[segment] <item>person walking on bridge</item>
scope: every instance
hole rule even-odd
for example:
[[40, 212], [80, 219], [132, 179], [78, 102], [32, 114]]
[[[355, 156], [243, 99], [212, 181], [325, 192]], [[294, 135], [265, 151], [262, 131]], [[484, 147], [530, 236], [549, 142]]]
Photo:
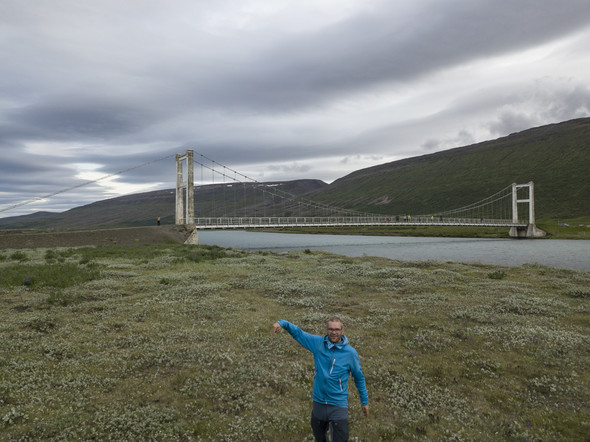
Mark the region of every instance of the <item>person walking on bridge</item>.
[[327, 322], [327, 334], [323, 336], [310, 334], [302, 330], [297, 326], [285, 320], [281, 319], [273, 325], [273, 335], [283, 328], [301, 345], [312, 353], [314, 357], [315, 369], [312, 398], [313, 404], [311, 419], [311, 425], [316, 441], [327, 441], [327, 432], [329, 427], [334, 442], [347, 441], [349, 436], [348, 407], [348, 379], [351, 374], [360, 397], [363, 414], [368, 417], [369, 413], [368, 394], [357, 351], [350, 345], [348, 339], [343, 333], [343, 321], [337, 317], [331, 317]]

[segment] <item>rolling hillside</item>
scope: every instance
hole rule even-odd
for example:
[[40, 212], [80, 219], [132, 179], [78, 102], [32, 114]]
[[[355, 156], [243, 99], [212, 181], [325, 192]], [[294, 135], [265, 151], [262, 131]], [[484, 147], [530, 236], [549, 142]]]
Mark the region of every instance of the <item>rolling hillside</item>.
[[[587, 224], [590, 219], [590, 117], [530, 129], [495, 140], [389, 163], [356, 171], [328, 185], [320, 180], [300, 180], [277, 183], [266, 183], [291, 194], [341, 207], [374, 213], [392, 214], [415, 213], [429, 213], [461, 207], [486, 197], [515, 182], [520, 184], [535, 181], [535, 208], [538, 221], [584, 219]], [[59, 213], [37, 213], [32, 215], [0, 219], [0, 229], [128, 227], [153, 225], [159, 215], [163, 224], [174, 224], [175, 195], [173, 188], [105, 200]], [[256, 184], [241, 185], [235, 187], [216, 185], [197, 187], [195, 208], [198, 216], [218, 215], [215, 206], [222, 197], [227, 216], [238, 216], [244, 213], [261, 213], [268, 208], [281, 209], [280, 204], [243, 196], [243, 185], [255, 190]]]
[[590, 117], [527, 130], [495, 140], [385, 164], [356, 171], [332, 183], [329, 187], [317, 191], [311, 198], [332, 203], [338, 206], [374, 213], [394, 214], [399, 213], [429, 213], [461, 207], [493, 194], [514, 182], [521, 184], [531, 181], [535, 183], [535, 206], [537, 219], [572, 219], [590, 216]]

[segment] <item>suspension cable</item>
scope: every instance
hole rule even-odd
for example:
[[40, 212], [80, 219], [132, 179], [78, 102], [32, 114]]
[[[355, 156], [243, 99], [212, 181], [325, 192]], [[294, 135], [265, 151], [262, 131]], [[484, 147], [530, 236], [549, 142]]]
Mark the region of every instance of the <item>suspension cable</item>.
[[133, 170], [176, 156], [174, 153], [166, 156], [140, 164], [117, 172], [106, 175], [94, 180], [86, 181], [70, 187], [42, 196], [11, 205], [5, 208], [0, 209], [0, 213], [38, 201], [44, 200], [63, 193], [105, 180], [114, 176], [120, 175]]
[[[225, 177], [225, 172], [223, 173], [215, 170], [214, 165], [216, 164], [234, 173], [234, 175], [238, 175], [242, 178], [247, 180], [254, 184], [254, 198], [256, 198], [257, 187], [261, 186], [267, 188], [267, 192], [272, 195], [288, 200], [294, 203], [299, 202], [308, 208], [312, 208], [323, 209], [327, 211], [334, 211], [335, 207], [331, 205], [310, 200], [301, 199], [291, 193], [276, 189], [267, 184], [260, 182], [214, 160], [200, 153], [199, 156], [212, 163], [213, 167], [200, 163], [195, 160], [193, 161], [210, 170], [214, 173], [223, 174]], [[339, 208], [342, 213], [354, 216], [383, 216], [383, 214], [374, 214], [348, 209]], [[234, 180], [236, 178], [227, 177]]]
[[487, 201], [507, 191], [507, 189], [511, 189], [513, 185], [510, 185], [492, 195], [485, 198], [477, 202], [462, 207], [441, 212], [436, 212], [436, 215], [446, 215], [454, 213], [463, 212], [475, 209], [489, 205], [495, 202], [503, 199], [511, 195], [511, 193], [502, 195], [491, 201]]

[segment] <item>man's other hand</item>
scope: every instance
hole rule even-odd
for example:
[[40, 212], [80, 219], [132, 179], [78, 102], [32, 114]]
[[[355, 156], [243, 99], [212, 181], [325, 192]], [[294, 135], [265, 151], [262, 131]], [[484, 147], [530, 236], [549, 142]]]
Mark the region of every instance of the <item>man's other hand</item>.
[[369, 405], [365, 405], [363, 406], [362, 407], [362, 411], [365, 417], [368, 417], [369, 415]]
[[273, 324], [273, 335], [277, 333], [282, 328], [280, 324], [277, 322]]

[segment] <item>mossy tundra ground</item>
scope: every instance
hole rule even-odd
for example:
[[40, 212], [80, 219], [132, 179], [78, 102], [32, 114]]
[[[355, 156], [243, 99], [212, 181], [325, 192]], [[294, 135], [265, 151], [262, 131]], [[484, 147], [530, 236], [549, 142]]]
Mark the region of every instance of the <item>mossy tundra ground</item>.
[[346, 335], [359, 353], [370, 396], [371, 416], [365, 420], [352, 382], [350, 400], [351, 440], [588, 440], [590, 428], [590, 273], [533, 266], [510, 267], [434, 262], [402, 262], [370, 257], [350, 258], [320, 252], [254, 253], [200, 246], [164, 245], [8, 250], [0, 251], [0, 440], [93, 440], [312, 441], [308, 423], [314, 360], [284, 332], [271, 336], [272, 323], [283, 317], [311, 332], [322, 334], [326, 317], [335, 313], [344, 319]]

